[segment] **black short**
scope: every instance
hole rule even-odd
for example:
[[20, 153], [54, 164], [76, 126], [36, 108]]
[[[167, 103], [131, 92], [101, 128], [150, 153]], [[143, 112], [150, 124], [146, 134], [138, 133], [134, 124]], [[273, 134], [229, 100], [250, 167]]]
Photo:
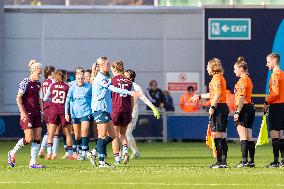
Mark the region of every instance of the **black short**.
[[272, 104], [269, 106], [269, 110], [268, 119], [269, 130], [273, 130], [277, 131], [284, 130], [284, 105], [283, 103], [279, 104], [281, 103], [277, 104]]
[[252, 129], [253, 124], [255, 117], [255, 109], [253, 104], [244, 104], [240, 113], [239, 116], [238, 123], [237, 121], [236, 126], [239, 125], [243, 126], [243, 127]]
[[218, 103], [215, 111], [213, 115], [213, 122], [211, 122], [211, 128], [213, 132], [226, 132], [228, 122], [228, 118], [229, 110], [228, 105], [225, 103]]
[[93, 123], [94, 122], [94, 118], [92, 114], [90, 114], [90, 123]]

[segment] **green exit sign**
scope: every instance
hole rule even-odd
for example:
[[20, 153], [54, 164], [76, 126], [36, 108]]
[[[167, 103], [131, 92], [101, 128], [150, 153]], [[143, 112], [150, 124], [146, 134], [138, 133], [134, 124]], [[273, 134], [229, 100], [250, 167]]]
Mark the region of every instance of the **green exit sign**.
[[251, 40], [251, 19], [249, 18], [209, 18], [208, 21], [208, 39], [211, 40]]

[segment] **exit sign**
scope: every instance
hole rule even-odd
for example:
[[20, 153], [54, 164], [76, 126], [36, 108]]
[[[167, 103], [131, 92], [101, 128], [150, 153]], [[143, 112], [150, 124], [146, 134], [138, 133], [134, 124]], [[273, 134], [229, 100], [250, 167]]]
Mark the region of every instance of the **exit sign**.
[[251, 38], [251, 19], [249, 18], [209, 18], [208, 21], [208, 39], [211, 40], [250, 40]]

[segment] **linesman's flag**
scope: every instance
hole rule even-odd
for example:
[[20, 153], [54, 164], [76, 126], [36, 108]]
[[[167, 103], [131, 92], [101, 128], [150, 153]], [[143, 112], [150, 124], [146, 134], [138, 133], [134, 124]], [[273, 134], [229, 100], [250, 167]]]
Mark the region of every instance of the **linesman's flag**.
[[260, 145], [268, 144], [269, 143], [268, 136], [268, 131], [266, 119], [267, 119], [266, 116], [266, 114], [264, 114], [262, 120], [261, 129], [260, 127], [259, 135], [257, 140], [256, 147]]
[[214, 158], [216, 158], [217, 154], [216, 147], [215, 149], [215, 144], [214, 140], [212, 136], [212, 132], [210, 122], [208, 125], [206, 139], [206, 145], [210, 148], [212, 149], [212, 153]]

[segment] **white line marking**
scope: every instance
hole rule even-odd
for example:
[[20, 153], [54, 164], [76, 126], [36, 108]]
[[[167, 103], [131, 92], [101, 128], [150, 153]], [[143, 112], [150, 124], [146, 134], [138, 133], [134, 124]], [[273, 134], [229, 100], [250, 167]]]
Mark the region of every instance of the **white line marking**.
[[[235, 183], [229, 184], [223, 183], [225, 184], [219, 183], [137, 183], [112, 183], [98, 183], [96, 182], [92, 183], [88, 183], [84, 182], [86, 183], [80, 183], [80, 185], [145, 185], [164, 186], [258, 186], [277, 187], [284, 187], [284, 184], [247, 184]], [[76, 184], [78, 183], [54, 182], [43, 182], [25, 181], [0, 181], [0, 184], [67, 184], [71, 185]]]

